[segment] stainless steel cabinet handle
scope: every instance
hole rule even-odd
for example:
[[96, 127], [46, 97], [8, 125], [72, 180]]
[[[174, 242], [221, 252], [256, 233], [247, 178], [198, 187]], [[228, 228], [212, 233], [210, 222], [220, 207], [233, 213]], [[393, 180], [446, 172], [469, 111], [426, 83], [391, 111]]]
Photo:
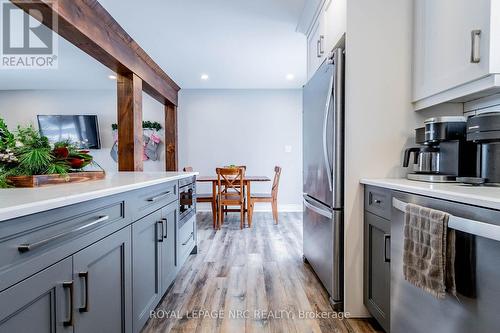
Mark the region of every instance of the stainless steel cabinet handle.
[[388, 258], [387, 253], [387, 247], [388, 239], [390, 242], [390, 235], [388, 234], [384, 234], [384, 262], [390, 262], [390, 255]]
[[472, 30], [471, 33], [471, 55], [470, 62], [473, 63], [479, 63], [480, 61], [480, 48], [481, 30]]
[[68, 289], [69, 297], [68, 301], [69, 305], [67, 308], [68, 308], [68, 319], [64, 321], [63, 322], [63, 326], [73, 326], [73, 281], [69, 281], [67, 282], [63, 282], [62, 286], [63, 286], [64, 289]]
[[183, 243], [182, 244], [183, 246], [187, 245], [192, 237], [194, 237], [194, 232], [191, 232], [191, 233], [188, 239]]
[[324, 37], [325, 39], [324, 35], [320, 35], [319, 44], [319, 51], [320, 55], [323, 55], [325, 53], [324, 46]]
[[18, 251], [22, 253], [27, 252], [46, 245], [52, 242], [78, 232], [84, 230], [109, 219], [108, 215], [98, 217], [95, 221], [66, 232], [60, 233], [46, 239], [32, 243], [22, 244], [18, 246]]
[[[158, 242], [163, 242], [164, 227], [163, 222], [164, 221], [157, 221], [157, 236], [159, 233], [159, 237], [157, 239]], [[158, 232], [159, 229], [161, 225], [161, 232]]]
[[316, 49], [317, 53], [317, 57], [320, 58], [321, 58], [320, 47], [320, 40], [317, 40], [316, 44], [317, 50]]
[[84, 298], [83, 307], [82, 305], [79, 309], [79, 312], [88, 312], [89, 310], [88, 303], [89, 305], [89, 299], [88, 301], [89, 295], [89, 286], [88, 279], [89, 275], [88, 271], [86, 272], [81, 272], [78, 274], [79, 278], [84, 280]]
[[170, 195], [171, 191], [168, 191], [152, 198], [147, 199], [147, 201], [152, 202], [158, 201], [159, 200]]
[[164, 239], [168, 238], [168, 231], [167, 224], [168, 220], [165, 218], [164, 218], [161, 220], [165, 223], [163, 227], [162, 227], [164, 232], [163, 237]]

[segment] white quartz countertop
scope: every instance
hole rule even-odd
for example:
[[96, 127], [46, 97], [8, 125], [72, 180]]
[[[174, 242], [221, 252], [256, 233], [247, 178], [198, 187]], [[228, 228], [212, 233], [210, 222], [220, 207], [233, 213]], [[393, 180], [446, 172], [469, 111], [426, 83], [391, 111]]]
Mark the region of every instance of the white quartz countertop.
[[73, 183], [36, 188], [24, 188], [0, 189], [0, 221], [6, 220], [82, 202], [107, 196], [142, 188], [167, 182], [193, 176], [199, 174], [196, 172], [116, 172], [114, 173], [107, 173], [105, 179], [78, 183]]
[[500, 187], [474, 186], [457, 183], [431, 183], [407, 180], [408, 179], [363, 179], [359, 182], [366, 185], [370, 185], [421, 195], [472, 205], [500, 210]]

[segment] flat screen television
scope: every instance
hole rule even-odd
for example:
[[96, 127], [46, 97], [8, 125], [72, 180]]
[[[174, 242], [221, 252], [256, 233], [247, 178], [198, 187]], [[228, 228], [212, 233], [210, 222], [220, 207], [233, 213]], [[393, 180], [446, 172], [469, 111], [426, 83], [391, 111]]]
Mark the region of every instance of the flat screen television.
[[54, 143], [60, 141], [69, 140], [73, 143], [77, 144], [80, 148], [87, 149], [101, 149], [98, 120], [96, 115], [37, 115], [40, 133], [48, 138], [51, 143]]

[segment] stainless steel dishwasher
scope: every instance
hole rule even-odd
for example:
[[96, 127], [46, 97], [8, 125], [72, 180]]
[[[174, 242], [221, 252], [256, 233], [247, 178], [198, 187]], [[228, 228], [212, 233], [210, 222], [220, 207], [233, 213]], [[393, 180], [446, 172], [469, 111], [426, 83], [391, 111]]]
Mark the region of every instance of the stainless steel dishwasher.
[[[429, 332], [444, 333], [483, 333], [500, 332], [500, 211], [488, 209], [420, 196], [393, 191], [391, 227], [391, 333], [425, 333]], [[458, 294], [457, 298], [449, 294], [443, 300], [437, 299], [426, 292], [405, 281], [403, 275], [403, 243], [404, 207], [405, 203], [412, 203], [446, 212], [452, 215], [449, 224], [454, 229], [464, 231], [457, 231], [457, 237], [467, 237], [472, 245], [470, 258], [473, 262], [467, 265], [466, 269], [472, 269], [472, 275], [475, 279], [474, 290], [475, 295], [468, 297]], [[461, 244], [457, 241], [457, 257], [455, 263], [461, 264], [467, 258], [461, 258]], [[463, 269], [461, 274], [465, 274]]]

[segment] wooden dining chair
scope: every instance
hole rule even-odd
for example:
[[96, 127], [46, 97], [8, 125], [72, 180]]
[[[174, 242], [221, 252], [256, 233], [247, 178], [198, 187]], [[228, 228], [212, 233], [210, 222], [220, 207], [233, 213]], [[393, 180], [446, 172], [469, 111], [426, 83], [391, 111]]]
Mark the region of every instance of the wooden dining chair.
[[[247, 168], [246, 165], [239, 165], [237, 166], [234, 165], [230, 166], [224, 166], [224, 168], [243, 168], [245, 173], [246, 173]], [[228, 209], [227, 206], [224, 206], [223, 209], [224, 215], [227, 215], [228, 212], [234, 211], [236, 210], [230, 209]], [[245, 208], [246, 206], [246, 200], [245, 189], [243, 186], [243, 191], [245, 203]]]
[[245, 198], [243, 190], [244, 186], [244, 176], [245, 172], [244, 168], [236, 168], [216, 168], [217, 178], [217, 192], [218, 228], [219, 230], [224, 221], [224, 214], [227, 206], [239, 206], [240, 218], [240, 229], [243, 229], [245, 218]]
[[[213, 227], [215, 230], [216, 226], [217, 217], [216, 200], [216, 193], [211, 192], [213, 193], [206, 193], [196, 194], [196, 201], [200, 203], [211, 203], [213, 219]], [[193, 167], [189, 166], [187, 166], [183, 168], [184, 173], [185, 172], [193, 172]]]
[[277, 202], [278, 190], [281, 172], [282, 168], [278, 166], [274, 168], [275, 173], [271, 193], [269, 194], [260, 194], [258, 193], [254, 194], [252, 193], [250, 197], [248, 216], [248, 223], [250, 228], [251, 226], [252, 220], [254, 207], [255, 203], [260, 202], [267, 202], [271, 203], [272, 207], [273, 218], [276, 224], [278, 224], [278, 213]]

